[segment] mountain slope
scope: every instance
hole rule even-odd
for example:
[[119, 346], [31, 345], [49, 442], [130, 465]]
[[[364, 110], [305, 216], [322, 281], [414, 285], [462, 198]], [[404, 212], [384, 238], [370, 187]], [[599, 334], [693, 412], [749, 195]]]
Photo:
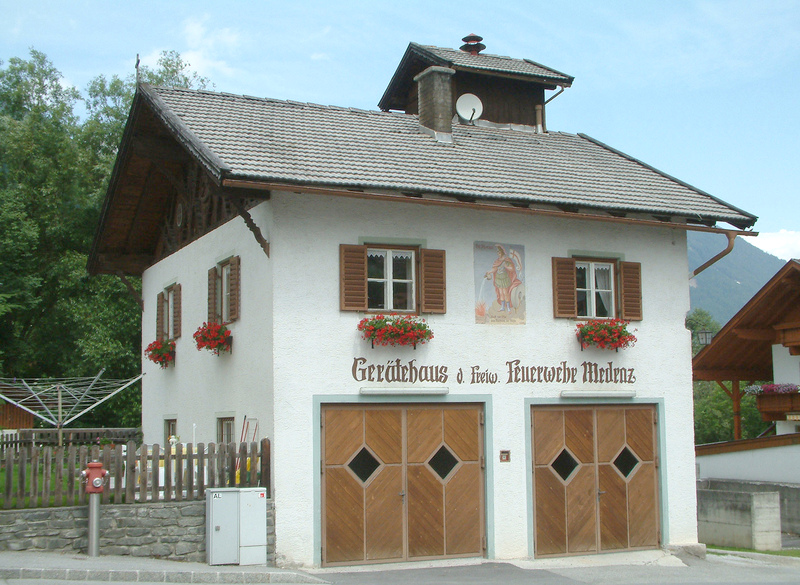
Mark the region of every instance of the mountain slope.
[[[759, 249], [748, 242], [749, 237], [738, 237], [732, 252], [707, 269], [690, 282], [690, 299], [692, 310], [699, 307], [709, 311], [722, 326], [745, 305], [786, 262]], [[723, 250], [728, 245], [725, 235], [701, 232], [688, 232], [688, 257], [690, 270], [693, 270]]]

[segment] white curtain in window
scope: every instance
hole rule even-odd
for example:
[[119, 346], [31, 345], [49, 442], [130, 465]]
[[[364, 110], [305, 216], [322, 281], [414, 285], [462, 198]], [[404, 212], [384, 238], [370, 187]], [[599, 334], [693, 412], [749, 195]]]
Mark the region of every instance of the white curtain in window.
[[595, 278], [596, 304], [596, 317], [606, 317], [611, 316], [612, 295], [611, 288], [611, 282], [612, 276], [611, 271], [611, 267], [607, 265], [595, 266], [594, 274]]

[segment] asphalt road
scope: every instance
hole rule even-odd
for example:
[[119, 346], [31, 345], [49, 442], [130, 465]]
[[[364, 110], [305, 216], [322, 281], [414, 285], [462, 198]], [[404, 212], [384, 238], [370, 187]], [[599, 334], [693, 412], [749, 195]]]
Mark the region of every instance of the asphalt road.
[[[676, 556], [666, 555], [662, 558], [636, 564], [611, 564], [603, 566], [590, 561], [584, 566], [576, 565], [574, 560], [546, 568], [530, 568], [530, 562], [522, 561], [513, 563], [472, 561], [461, 565], [420, 567], [412, 564], [402, 566], [380, 565], [351, 569], [310, 571], [311, 577], [335, 585], [604, 585], [800, 585], [800, 559], [765, 555], [719, 554], [710, 551], [706, 559], [685, 555]], [[60, 583], [95, 585], [130, 585], [130, 582], [35, 579], [0, 579], [0, 585], [44, 585]], [[242, 574], [230, 574], [230, 582], [246, 582]], [[210, 575], [199, 574], [194, 577], [200, 582]], [[271, 578], [280, 578], [278, 573]]]

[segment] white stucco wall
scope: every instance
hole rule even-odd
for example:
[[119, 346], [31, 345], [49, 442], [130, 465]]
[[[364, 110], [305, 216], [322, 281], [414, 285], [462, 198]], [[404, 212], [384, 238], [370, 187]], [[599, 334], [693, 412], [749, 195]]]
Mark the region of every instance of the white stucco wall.
[[[696, 544], [695, 491], [690, 338], [683, 324], [689, 305], [685, 232], [668, 228], [652, 228], [390, 202], [273, 192], [270, 204], [273, 213], [271, 270], [276, 277], [273, 291], [275, 420], [274, 474], [277, 553], [282, 562], [313, 566], [320, 559], [319, 447], [319, 403], [380, 400], [359, 395], [360, 387], [392, 385], [358, 382], [350, 375], [354, 358], [362, 357], [377, 365], [397, 358], [423, 365], [446, 365], [450, 374], [447, 383], [436, 385], [447, 389], [446, 401], [482, 401], [486, 402], [487, 520], [489, 555], [499, 559], [529, 557], [532, 547], [529, 428], [525, 423], [532, 404], [656, 403], [659, 413], [663, 544]], [[447, 314], [426, 315], [436, 339], [419, 348], [374, 348], [360, 339], [355, 327], [363, 314], [339, 311], [339, 244], [358, 244], [365, 238], [388, 243], [413, 242], [429, 248], [447, 250]], [[639, 340], [635, 347], [618, 352], [591, 349], [581, 352], [574, 335], [575, 321], [553, 318], [551, 259], [581, 252], [642, 263], [644, 321], [634, 323]], [[523, 325], [477, 325], [474, 316], [473, 246], [476, 240], [524, 245], [527, 323]], [[556, 365], [565, 360], [573, 367], [589, 361], [635, 369], [635, 385], [505, 384], [506, 360], [519, 359], [526, 365]], [[473, 366], [499, 374], [498, 384], [469, 384], [469, 371]], [[561, 391], [602, 392], [602, 397], [562, 398]], [[511, 449], [511, 463], [498, 463], [498, 451]], [[454, 376], [461, 367], [468, 379], [459, 385]], [[400, 402], [414, 397], [393, 396], [383, 402]]]
[[[180, 283], [182, 290], [182, 335], [176, 342], [176, 363], [164, 370], [144, 358], [142, 421], [145, 442], [164, 444], [164, 419], [177, 418], [177, 434], [183, 442], [193, 442], [193, 438], [198, 442], [216, 442], [216, 418], [231, 416], [235, 418], [235, 438], [239, 439], [244, 417], [258, 420], [258, 438], [273, 437], [272, 399], [272, 286], [272, 264], [240, 218], [236, 218], [159, 262], [144, 273], [142, 280], [142, 293], [145, 305], [142, 328], [143, 348], [156, 338], [156, 301], [158, 293], [171, 284]], [[208, 270], [222, 260], [235, 255], [241, 256], [241, 290], [240, 319], [229, 325], [233, 338], [233, 352], [216, 356], [207, 350], [198, 351], [192, 335], [207, 318]], [[251, 210], [251, 214], [268, 238], [271, 217], [268, 201]]]
[[773, 369], [773, 379], [775, 383], [783, 383], [800, 384], [800, 356], [794, 356], [790, 355], [788, 348], [781, 345], [772, 345]]
[[800, 484], [800, 444], [709, 455], [702, 455], [697, 457], [697, 479], [725, 479], [749, 481]]

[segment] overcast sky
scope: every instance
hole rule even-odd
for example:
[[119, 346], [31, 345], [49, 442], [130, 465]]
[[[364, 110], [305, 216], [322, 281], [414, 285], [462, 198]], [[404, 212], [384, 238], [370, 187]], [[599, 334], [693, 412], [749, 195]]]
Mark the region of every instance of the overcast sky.
[[31, 47], [46, 53], [67, 82], [83, 90], [90, 79], [100, 74], [125, 76], [133, 71], [136, 55], [153, 67], [161, 50], [176, 50], [201, 74], [211, 79], [217, 91], [352, 107], [374, 109], [409, 42], [457, 48], [463, 36], [472, 32], [483, 35], [487, 53], [531, 59], [575, 77], [574, 85], [547, 106], [548, 130], [585, 133], [759, 217], [754, 229], [763, 235], [748, 241], [784, 259], [800, 255], [800, 0], [642, 1], [595, 1], [545, 2], [537, 0], [360, 2], [171, 0], [126, 2], [91, 0], [0, 0], [0, 60], [27, 56]]

